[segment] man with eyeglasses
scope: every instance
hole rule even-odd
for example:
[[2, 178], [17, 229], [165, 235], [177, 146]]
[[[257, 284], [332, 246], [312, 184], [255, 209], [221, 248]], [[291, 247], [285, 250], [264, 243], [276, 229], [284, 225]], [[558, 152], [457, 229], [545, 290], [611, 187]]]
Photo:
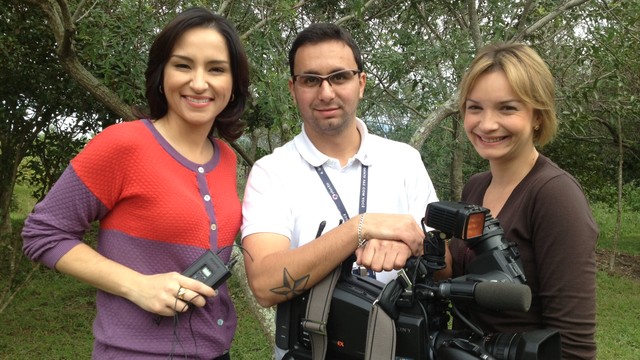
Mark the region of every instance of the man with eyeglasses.
[[[244, 195], [243, 207], [242, 244], [246, 251], [245, 264], [249, 284], [260, 305], [267, 307], [287, 301], [313, 287], [355, 252], [356, 260], [355, 271], [368, 272], [382, 282], [389, 282], [409, 257], [421, 254], [424, 235], [420, 223], [428, 203], [437, 201], [436, 193], [418, 151], [406, 144], [389, 140], [369, 133], [364, 122], [355, 116], [364, 93], [366, 80], [360, 50], [348, 32], [333, 24], [320, 23], [309, 26], [296, 37], [289, 52], [290, 79], [289, 89], [303, 120], [302, 131], [291, 141], [256, 162], [250, 173]], [[287, 350], [276, 348], [276, 359], [280, 359]]]

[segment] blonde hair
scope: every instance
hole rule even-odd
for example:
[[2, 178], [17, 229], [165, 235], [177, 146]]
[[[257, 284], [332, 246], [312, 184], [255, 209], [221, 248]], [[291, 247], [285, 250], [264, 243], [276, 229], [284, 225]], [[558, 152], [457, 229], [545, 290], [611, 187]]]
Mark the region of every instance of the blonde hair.
[[544, 61], [532, 48], [520, 43], [501, 43], [486, 46], [479, 50], [462, 80], [459, 87], [459, 98], [458, 102], [460, 113], [464, 116], [466, 108], [465, 104], [468, 96], [474, 86], [477, 79], [482, 75], [496, 71], [504, 72], [513, 90], [518, 97], [534, 109], [534, 114], [540, 122], [540, 128], [534, 131], [533, 143], [541, 147], [550, 142], [556, 135], [558, 125], [555, 106], [555, 85], [553, 76]]

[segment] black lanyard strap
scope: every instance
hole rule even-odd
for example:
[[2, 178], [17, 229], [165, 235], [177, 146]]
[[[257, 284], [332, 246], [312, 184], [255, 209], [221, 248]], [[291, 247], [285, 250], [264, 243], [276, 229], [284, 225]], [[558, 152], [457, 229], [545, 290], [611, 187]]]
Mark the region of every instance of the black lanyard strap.
[[[322, 166], [317, 166], [315, 168], [325, 187], [328, 193], [334, 202], [342, 217], [345, 222], [350, 218], [346, 209], [336, 189]], [[367, 204], [368, 175], [368, 167], [362, 164], [361, 169], [361, 176], [359, 198], [359, 214], [366, 212]]]

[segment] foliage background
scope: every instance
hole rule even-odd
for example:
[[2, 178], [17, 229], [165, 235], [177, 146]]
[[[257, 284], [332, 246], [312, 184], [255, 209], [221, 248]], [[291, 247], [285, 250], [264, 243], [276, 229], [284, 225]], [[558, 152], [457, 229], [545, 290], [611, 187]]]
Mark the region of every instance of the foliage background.
[[[499, 41], [522, 41], [534, 47], [548, 63], [556, 79], [560, 131], [557, 139], [541, 151], [580, 180], [597, 214], [603, 216], [601, 246], [636, 254], [640, 253], [640, 237], [635, 226], [640, 205], [640, 105], [640, 59], [638, 55], [640, 2], [633, 0], [470, 0], [448, 1], [395, 0], [227, 0], [211, 1], [183, 0], [0, 0], [0, 143], [0, 265], [3, 281], [0, 290], [0, 314], [43, 269], [23, 266], [19, 235], [20, 221], [11, 218], [12, 211], [21, 206], [19, 192], [30, 191], [36, 200], [42, 197], [89, 137], [109, 125], [133, 118], [132, 107], [144, 105], [144, 72], [149, 47], [159, 29], [179, 11], [191, 6], [204, 6], [228, 17], [236, 26], [247, 49], [251, 65], [252, 101], [243, 118], [249, 126], [245, 135], [232, 145], [239, 152], [239, 184], [243, 184], [252, 162], [291, 139], [300, 129], [300, 120], [287, 89], [289, 45], [299, 30], [313, 21], [335, 22], [349, 29], [363, 51], [368, 84], [359, 115], [379, 135], [405, 142], [420, 150], [441, 199], [457, 200], [465, 180], [474, 172], [486, 170], [487, 164], [477, 157], [464, 135], [457, 112], [457, 84], [476, 51], [484, 44]], [[612, 287], [612, 296], [620, 289]]]
[[[250, 57], [253, 99], [243, 119], [250, 125], [245, 136], [233, 144], [243, 159], [242, 164], [247, 172], [253, 161], [294, 137], [301, 125], [287, 89], [288, 69], [287, 52], [294, 35], [307, 24], [318, 21], [335, 22], [349, 29], [362, 48], [368, 80], [366, 94], [359, 114], [375, 133], [409, 143], [420, 150], [442, 199], [458, 199], [464, 179], [486, 167], [466, 141], [457, 113], [457, 84], [477, 49], [490, 42], [521, 41], [532, 45], [548, 63], [556, 79], [560, 133], [556, 140], [542, 151], [579, 179], [591, 200], [615, 204], [619, 176], [622, 180], [625, 207], [639, 208], [637, 180], [640, 176], [639, 119], [640, 62], [638, 56], [640, 4], [631, 0], [503, 1], [492, 0], [447, 2], [395, 0], [343, 1], [278, 1], [76, 0], [1, 0], [2, 38], [0, 48], [9, 68], [2, 72], [2, 109], [0, 117], [3, 174], [17, 174], [0, 178], [0, 215], [6, 220], [8, 200], [16, 181], [29, 181], [40, 189], [41, 197], [87, 138], [104, 127], [132, 117], [132, 106], [144, 106], [144, 72], [148, 47], [163, 24], [184, 8], [201, 5], [226, 16], [236, 25]], [[623, 160], [620, 172], [617, 159]]]

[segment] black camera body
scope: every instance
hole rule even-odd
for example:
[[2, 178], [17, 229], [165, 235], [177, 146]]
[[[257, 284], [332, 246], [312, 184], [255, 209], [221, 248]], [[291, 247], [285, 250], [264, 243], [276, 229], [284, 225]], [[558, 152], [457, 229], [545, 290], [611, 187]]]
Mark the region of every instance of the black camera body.
[[[326, 359], [364, 359], [364, 353], [369, 313], [371, 309], [371, 305], [382, 291], [384, 284], [374, 279], [357, 275], [340, 278], [334, 290], [327, 325], [328, 342]], [[311, 352], [311, 342], [309, 334], [304, 330], [300, 324], [305, 317], [305, 312], [309, 291], [291, 300], [289, 325], [282, 327], [278, 324], [276, 329], [288, 328], [288, 343], [282, 341], [284, 334], [276, 334], [277, 338], [276, 342], [279, 347], [291, 349], [285, 359], [312, 359]], [[279, 306], [278, 311], [278, 317], [283, 309]], [[280, 317], [277, 322], [281, 321]]]
[[[374, 301], [393, 319], [396, 331], [395, 359], [435, 360], [514, 359], [560, 359], [561, 349], [559, 332], [550, 330], [539, 330], [523, 333], [499, 333], [485, 334], [458, 311], [457, 306], [476, 306], [498, 310], [528, 311], [531, 301], [531, 294], [524, 275], [516, 245], [505, 240], [499, 222], [491, 217], [488, 210], [479, 206], [452, 202], [437, 202], [429, 204], [422, 222], [424, 233], [424, 256], [411, 258], [395, 279], [386, 285], [374, 279], [352, 274], [351, 269], [354, 257], [347, 259], [342, 265], [341, 276], [334, 289], [327, 324], [327, 359], [364, 359], [369, 315]], [[312, 359], [310, 335], [302, 327], [309, 291], [279, 306], [276, 322], [276, 344], [281, 348], [290, 349], [283, 359]], [[477, 256], [469, 265], [469, 275], [443, 281], [434, 281], [434, 274], [445, 267], [445, 242], [453, 236], [463, 240], [474, 250]], [[471, 330], [457, 331], [447, 329], [452, 316], [468, 325]], [[427, 232], [426, 227], [436, 229]]]

